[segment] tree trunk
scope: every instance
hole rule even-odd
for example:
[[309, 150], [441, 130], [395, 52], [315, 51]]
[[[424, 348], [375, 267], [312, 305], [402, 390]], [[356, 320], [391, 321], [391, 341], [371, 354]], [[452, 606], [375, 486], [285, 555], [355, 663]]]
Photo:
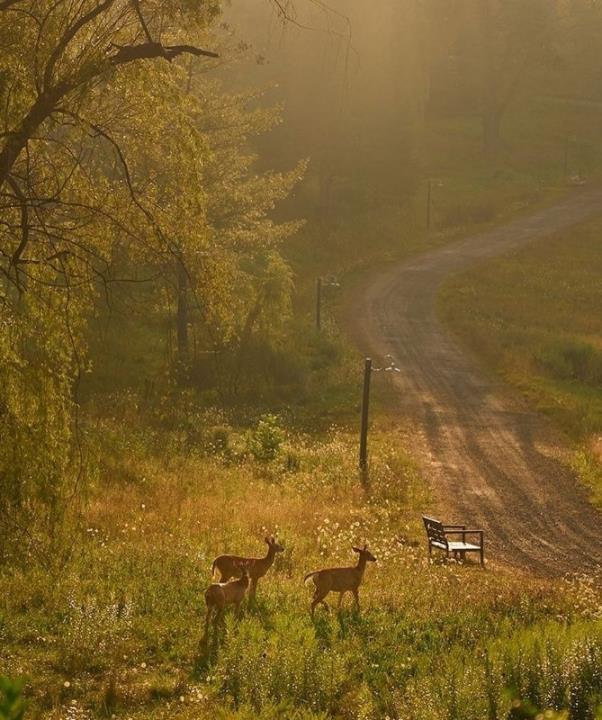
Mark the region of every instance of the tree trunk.
[[188, 332], [189, 316], [188, 291], [188, 277], [186, 269], [181, 258], [177, 263], [177, 317], [176, 321], [177, 331], [177, 336], [178, 358], [181, 362], [187, 362], [189, 357], [189, 336]]
[[15, 163], [31, 138], [42, 124], [51, 114], [60, 100], [73, 88], [72, 84], [64, 82], [40, 94], [20, 123], [17, 129], [8, 135], [3, 146], [0, 150], [0, 189], [11, 174]]

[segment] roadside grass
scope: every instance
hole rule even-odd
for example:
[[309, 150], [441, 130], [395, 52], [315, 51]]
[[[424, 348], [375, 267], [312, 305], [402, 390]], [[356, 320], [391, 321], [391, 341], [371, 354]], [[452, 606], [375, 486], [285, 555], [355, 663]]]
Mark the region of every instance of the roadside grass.
[[441, 315], [468, 346], [507, 381], [521, 390], [537, 409], [547, 414], [579, 444], [574, 465], [592, 490], [595, 502], [602, 507], [602, 440], [602, 297], [600, 279], [602, 275], [602, 246], [599, 241], [602, 223], [598, 220], [568, 231], [557, 237], [541, 241], [512, 255], [482, 264], [452, 279], [446, 285], [439, 300]]
[[[384, 717], [425, 719], [531, 717], [538, 710], [570, 710], [570, 718], [592, 720], [602, 700], [602, 599], [600, 585], [588, 577], [556, 583], [535, 580], [491, 565], [485, 572], [473, 563], [428, 562], [418, 518], [429, 501], [414, 465], [401, 448], [408, 440], [374, 428], [369, 484], [360, 483], [355, 464], [355, 438], [335, 427], [320, 440], [293, 432], [261, 433], [250, 443], [247, 431], [206, 421], [204, 435], [191, 445], [180, 433], [156, 439], [125, 415], [120, 422], [107, 420], [96, 431], [103, 440], [103, 476], [92, 493], [81, 528], [71, 540], [69, 560], [59, 565], [51, 556], [43, 567], [28, 558], [0, 570], [0, 675], [26, 678], [27, 717], [52, 718], [329, 718], [379, 720]], [[239, 621], [229, 613], [219, 631], [203, 639], [203, 589], [209, 584], [211, 560], [223, 551], [263, 555], [263, 535], [276, 532], [286, 549], [260, 584], [256, 603], [248, 605]], [[358, 615], [347, 600], [341, 612], [319, 610], [313, 623], [308, 612], [310, 589], [303, 586], [304, 573], [322, 566], [355, 563], [351, 545], [367, 540], [379, 561], [368, 568], [361, 592], [362, 612]], [[276, 450], [271, 461], [255, 459], [257, 441]], [[129, 466], [129, 481], [110, 472], [124, 463]]]

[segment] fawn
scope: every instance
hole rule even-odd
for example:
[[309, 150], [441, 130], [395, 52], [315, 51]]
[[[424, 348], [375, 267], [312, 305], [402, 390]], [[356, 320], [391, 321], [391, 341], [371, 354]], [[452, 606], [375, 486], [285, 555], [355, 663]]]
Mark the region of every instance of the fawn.
[[212, 566], [212, 573], [215, 573], [216, 568], [220, 571], [221, 577], [220, 582], [227, 582], [230, 578], [240, 576], [242, 568], [246, 566], [250, 580], [250, 596], [254, 597], [256, 592], [257, 582], [261, 578], [268, 572], [274, 561], [276, 553], [284, 552], [284, 547], [277, 542], [273, 536], [264, 538], [268, 548], [266, 556], [262, 558], [248, 558], [231, 555], [221, 555], [214, 560]]
[[249, 576], [246, 566], [240, 569], [242, 573], [240, 578], [223, 583], [214, 583], [209, 586], [205, 592], [205, 599], [207, 607], [207, 613], [205, 623], [205, 634], [207, 632], [212, 612], [215, 612], [215, 620], [219, 619], [223, 613], [226, 605], [234, 605], [238, 614], [240, 611], [240, 607], [249, 586]]
[[321, 602], [327, 609], [328, 606], [324, 599], [330, 592], [339, 592], [339, 598], [338, 606], [340, 608], [344, 593], [351, 592], [354, 596], [356, 604], [359, 611], [359, 587], [362, 581], [367, 561], [375, 562], [376, 558], [369, 552], [365, 544], [363, 548], [353, 547], [353, 551], [359, 554], [358, 562], [355, 567], [332, 568], [312, 572], [305, 576], [304, 583], [313, 578], [315, 589], [311, 605], [311, 615], [313, 619], [316, 606]]

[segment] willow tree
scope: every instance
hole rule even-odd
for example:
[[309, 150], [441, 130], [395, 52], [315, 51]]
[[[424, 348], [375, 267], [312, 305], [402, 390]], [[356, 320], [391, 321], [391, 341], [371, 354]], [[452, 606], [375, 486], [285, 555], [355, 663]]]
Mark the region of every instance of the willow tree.
[[[82, 330], [86, 313], [99, 280], [110, 283], [112, 249], [117, 238], [127, 238], [147, 253], [170, 253], [170, 244], [155, 231], [152, 215], [132, 183], [118, 145], [105, 129], [105, 119], [132, 111], [123, 100], [128, 88], [145, 83], [145, 69], [158, 61], [168, 67], [180, 56], [215, 56], [199, 45], [217, 10], [216, 2], [148, 2], [142, 8], [136, 0], [80, 1], [3, 0], [0, 4], [0, 103], [3, 109], [0, 130], [0, 323], [0, 535], [29, 543], [32, 553], [41, 548], [42, 538], [57, 527], [65, 503], [77, 496], [84, 460], [78, 429], [77, 381], [86, 364]], [[159, 90], [155, 101], [163, 102]]]

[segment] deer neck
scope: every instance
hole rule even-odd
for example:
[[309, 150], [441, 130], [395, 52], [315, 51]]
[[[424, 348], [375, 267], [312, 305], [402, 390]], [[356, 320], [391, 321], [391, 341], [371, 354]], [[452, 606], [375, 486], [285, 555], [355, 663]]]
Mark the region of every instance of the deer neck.
[[274, 549], [273, 546], [269, 546], [267, 553], [264, 559], [264, 562], [265, 566], [269, 568], [273, 563], [274, 562], [275, 554], [276, 554]]
[[356, 568], [361, 577], [362, 576], [363, 576], [365, 570], [366, 564], [366, 558], [360, 556]]

